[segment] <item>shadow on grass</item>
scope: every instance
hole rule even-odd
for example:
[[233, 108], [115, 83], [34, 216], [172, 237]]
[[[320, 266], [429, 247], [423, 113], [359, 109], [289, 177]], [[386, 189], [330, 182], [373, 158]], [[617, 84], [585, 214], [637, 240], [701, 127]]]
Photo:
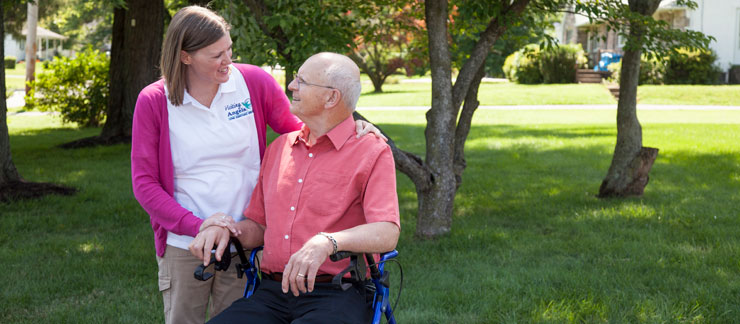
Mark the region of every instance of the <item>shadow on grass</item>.
[[[509, 125], [473, 126], [466, 151], [467, 167], [455, 203], [453, 233], [436, 241], [419, 241], [412, 237], [416, 221], [415, 199], [402, 193], [415, 190], [407, 179], [399, 180], [399, 195], [413, 200], [402, 212], [404, 230], [399, 248], [405, 261], [415, 267], [407, 271], [409, 297], [399, 313], [413, 323], [456, 321], [464, 317], [470, 322], [546, 322], [577, 318], [587, 322], [635, 322], [640, 318], [672, 322], [688, 316], [698, 316], [717, 322], [730, 321], [737, 315], [733, 303], [725, 303], [724, 298], [737, 301], [732, 292], [738, 290], [730, 278], [740, 275], [733, 258], [740, 245], [735, 230], [740, 224], [740, 157], [738, 153], [696, 153], [694, 148], [661, 152], [651, 172], [651, 180], [642, 198], [600, 200], [594, 197], [610, 163], [615, 133], [610, 127], [571, 127], [559, 129], [539, 129]], [[423, 152], [423, 127], [381, 125], [401, 147]], [[717, 271], [728, 276], [716, 276]]]
[[[434, 241], [417, 241], [413, 236], [416, 220], [416, 199], [413, 184], [400, 173], [398, 187], [403, 229], [399, 247], [405, 274], [405, 286], [397, 317], [408, 323], [566, 322], [573, 318], [588, 322], [678, 322], [683, 318], [700, 316], [710, 322], [732, 322], [737, 316], [739, 269], [735, 260], [740, 244], [735, 230], [740, 227], [740, 158], [736, 151], [726, 153], [696, 152], [691, 148], [660, 153], [651, 173], [651, 181], [643, 198], [600, 200], [594, 197], [610, 163], [614, 132], [610, 127], [584, 126], [541, 128], [511, 125], [473, 126], [466, 152], [468, 167], [456, 199], [453, 233]], [[82, 190], [74, 197], [49, 197], [35, 203], [24, 202], [1, 205], [0, 256], [11, 265], [4, 292], [8, 302], [0, 310], [4, 322], [45, 320], [78, 322], [115, 321], [119, 313], [138, 314], [134, 322], [161, 322], [161, 300], [156, 281], [156, 267], [149, 219], [131, 195], [128, 145], [67, 151], [54, 147], [60, 143], [96, 134], [98, 130], [51, 129], [11, 136], [14, 158], [26, 177], [70, 184]], [[424, 126], [380, 125], [405, 150], [424, 153]], [[95, 290], [102, 298], [85, 299]], [[84, 305], [73, 304], [75, 300], [86, 300]], [[98, 318], [84, 317], [94, 313]]]
[[406, 89], [408, 90], [383, 90], [383, 92], [370, 92], [362, 93], [362, 97], [370, 96], [369, 97], [384, 95], [395, 94], [419, 93], [427, 93], [430, 91], [427, 89], [420, 89], [416, 90], [410, 89]]

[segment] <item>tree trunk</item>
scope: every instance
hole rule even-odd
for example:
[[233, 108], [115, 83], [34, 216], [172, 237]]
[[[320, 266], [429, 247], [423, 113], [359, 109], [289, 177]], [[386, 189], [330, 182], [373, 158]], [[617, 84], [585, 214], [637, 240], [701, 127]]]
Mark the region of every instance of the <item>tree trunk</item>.
[[368, 75], [370, 78], [374, 88], [374, 93], [381, 93], [383, 92], [382, 87], [385, 81], [385, 77], [381, 75], [380, 74], [380, 73], [376, 74], [368, 73]]
[[447, 1], [429, 0], [425, 2], [425, 12], [427, 19], [430, 59], [432, 78], [432, 107], [427, 113], [427, 126], [425, 130], [426, 144], [426, 164], [430, 173], [431, 185], [424, 189], [417, 188], [418, 202], [418, 211], [416, 235], [427, 238], [434, 237], [450, 232], [452, 220], [452, 213], [457, 186], [453, 171], [454, 135], [457, 111], [453, 106], [451, 71], [451, 60], [447, 40]]
[[374, 89], [374, 93], [382, 93], [382, 86], [385, 81], [386, 76], [383, 76], [383, 73], [379, 70], [377, 64], [375, 69], [372, 69], [367, 63], [363, 57], [359, 55], [356, 51], [352, 51], [348, 56], [357, 64], [361, 71], [365, 73], [370, 79], [373, 85]]
[[114, 12], [114, 19], [109, 78], [110, 82], [110, 95], [107, 110], [107, 119], [100, 136], [105, 140], [120, 139], [130, 141], [134, 107], [139, 93], [144, 87], [158, 79], [161, 74], [158, 69], [163, 37], [163, 27], [164, 4], [162, 0], [153, 1], [149, 0], [126, 0], [127, 9], [117, 7]]
[[[40, 197], [49, 194], [57, 194], [70, 195], [77, 191], [72, 188], [46, 183], [39, 183], [25, 182], [17, 170], [12, 160], [9, 139], [9, 131], [7, 125], [7, 104], [5, 96], [6, 91], [5, 78], [4, 49], [4, 42], [0, 42], [0, 90], [2, 94], [2, 100], [0, 100], [0, 202], [7, 202], [13, 200]], [[0, 6], [0, 38], [4, 38], [4, 10]]]
[[30, 92], [29, 82], [35, 81], [35, 71], [37, 35], [38, 8], [38, 4], [29, 2], [27, 4], [27, 22], [26, 27], [27, 31], [25, 48], [26, 58], [26, 83], [25, 88], [26, 94]]
[[[425, 5], [426, 22], [429, 39], [429, 48], [432, 77], [432, 107], [427, 113], [427, 126], [425, 130], [426, 148], [426, 159], [398, 148], [390, 137], [388, 143], [393, 153], [397, 169], [408, 176], [415, 185], [418, 199], [418, 208], [416, 236], [423, 238], [432, 238], [448, 233], [451, 229], [454, 201], [457, 189], [462, 181], [462, 173], [465, 168], [464, 145], [469, 132], [473, 114], [479, 104], [477, 97], [479, 86], [484, 73], [484, 60], [494, 43], [523, 11], [527, 6], [530, 0], [516, 0], [506, 7], [499, 17], [492, 19], [461, 70], [453, 88], [451, 77], [451, 59], [449, 51], [447, 27], [448, 9], [447, 0], [426, 0]], [[465, 103], [458, 122], [457, 116], [464, 98]], [[365, 119], [356, 112], [355, 119]]]
[[139, 93], [144, 87], [158, 79], [161, 75], [158, 68], [163, 38], [164, 8], [164, 0], [126, 0], [126, 8], [120, 7], [114, 9], [114, 18], [111, 49], [111, 59], [109, 73], [110, 92], [106, 113], [106, 122], [99, 137], [84, 138], [61, 146], [65, 148], [71, 148], [101, 145], [107, 145], [130, 142], [134, 107]]
[[[636, 109], [636, 97], [639, 78], [640, 66], [641, 48], [645, 31], [643, 26], [638, 23], [631, 23], [628, 43], [622, 59], [622, 66], [620, 78], [620, 91], [617, 112], [617, 141], [609, 170], [599, 189], [598, 198], [613, 197], [638, 196], [642, 195], [649, 179], [648, 174], [653, 163], [658, 153], [658, 149], [643, 147], [642, 142], [641, 126], [637, 118]], [[652, 15], [660, 2], [659, 0], [642, 1], [630, 0], [630, 10], [647, 16]]]
[[[12, 160], [9, 139], [9, 133], [7, 123], [7, 104], [5, 96], [6, 92], [4, 54], [4, 42], [0, 42], [0, 90], [3, 96], [2, 100], [0, 103], [0, 187], [11, 182], [20, 181], [21, 178]], [[0, 9], [0, 37], [4, 38], [4, 10]]]

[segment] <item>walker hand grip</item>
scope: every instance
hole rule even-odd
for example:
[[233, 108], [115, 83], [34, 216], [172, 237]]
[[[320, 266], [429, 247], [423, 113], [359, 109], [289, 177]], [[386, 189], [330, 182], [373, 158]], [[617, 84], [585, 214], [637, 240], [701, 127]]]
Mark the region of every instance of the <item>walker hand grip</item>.
[[212, 254], [208, 265], [203, 265], [201, 264], [195, 269], [194, 274], [195, 279], [202, 281], [206, 281], [213, 277], [213, 273], [206, 272], [206, 268], [211, 264], [214, 264], [214, 270], [219, 271], [227, 271], [227, 270], [231, 263], [231, 254], [227, 249], [221, 257], [221, 261], [217, 261], [216, 257]]
[[350, 256], [354, 253], [345, 251], [341, 251], [334, 254], [330, 255], [330, 260], [334, 262], [350, 257]]

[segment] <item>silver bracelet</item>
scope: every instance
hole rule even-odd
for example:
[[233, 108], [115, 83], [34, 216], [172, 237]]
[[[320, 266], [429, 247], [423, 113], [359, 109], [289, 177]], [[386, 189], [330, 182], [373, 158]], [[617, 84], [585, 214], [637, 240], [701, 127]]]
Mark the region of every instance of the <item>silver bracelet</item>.
[[327, 238], [332, 243], [333, 247], [333, 252], [330, 254], [336, 254], [337, 252], [337, 243], [335, 239], [330, 235], [327, 233], [323, 232], [319, 232], [318, 235], [321, 235]]

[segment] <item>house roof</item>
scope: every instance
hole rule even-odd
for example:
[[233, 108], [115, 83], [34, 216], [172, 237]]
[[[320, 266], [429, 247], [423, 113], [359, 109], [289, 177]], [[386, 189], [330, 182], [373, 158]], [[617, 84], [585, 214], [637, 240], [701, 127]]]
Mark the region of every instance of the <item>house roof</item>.
[[678, 5], [676, 0], [671, 0], [667, 1], [662, 1], [659, 5], [659, 6], [658, 10], [663, 9], [675, 9], [680, 8], [684, 9], [685, 8], [684, 6], [680, 6]]
[[[659, 12], [665, 10], [677, 10], [675, 9], [683, 10], [688, 9], [684, 6], [677, 5], [677, 0], [669, 0], [667, 1], [661, 1], [658, 8], [655, 12]], [[578, 27], [593, 25], [586, 16], [576, 14], [575, 17], [575, 26]], [[623, 3], [627, 2], [623, 0]]]
[[[36, 37], [39, 39], [47, 39], [62, 40], [66, 40], [68, 37], [58, 34], [54, 32], [41, 27], [37, 26], [36, 33]], [[27, 29], [25, 26], [22, 31], [22, 35], [26, 35], [27, 33]]]

